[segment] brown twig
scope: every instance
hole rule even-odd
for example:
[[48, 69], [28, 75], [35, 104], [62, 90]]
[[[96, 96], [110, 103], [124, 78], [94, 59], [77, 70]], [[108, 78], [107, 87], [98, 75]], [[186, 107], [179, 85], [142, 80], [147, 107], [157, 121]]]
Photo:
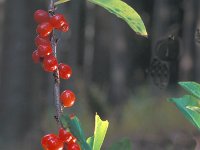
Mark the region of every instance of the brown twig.
[[[59, 126], [59, 127], [63, 127], [63, 126], [60, 120], [61, 116], [63, 112], [61, 103], [60, 102], [60, 81], [59, 72], [57, 68], [53, 75], [54, 79], [54, 99], [56, 110], [56, 115], [55, 117], [57, 122]], [[54, 30], [51, 35], [51, 43], [54, 54], [57, 59], [57, 41], [58, 41], [55, 35], [55, 34]], [[52, 17], [52, 15], [56, 13], [55, 12], [54, 0], [50, 0], [49, 7], [49, 13]]]

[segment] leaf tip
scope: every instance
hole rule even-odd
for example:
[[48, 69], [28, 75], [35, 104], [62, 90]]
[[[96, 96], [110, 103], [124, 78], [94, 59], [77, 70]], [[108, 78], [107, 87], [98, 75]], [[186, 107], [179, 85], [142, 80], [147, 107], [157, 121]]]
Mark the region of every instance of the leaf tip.
[[71, 1], [69, 0], [59, 0], [54, 3], [55, 6], [61, 4]]
[[181, 85], [185, 83], [186, 82], [180, 81], [182, 82], [178, 82], [179, 85]]
[[173, 98], [169, 98], [168, 97], [167, 102], [172, 102], [170, 103], [174, 102]]
[[148, 38], [148, 33], [146, 32], [142, 34], [143, 37]]
[[136, 32], [136, 34], [142, 36], [146, 38], [148, 38], [148, 33], [146, 31], [142, 33], [140, 32]]
[[95, 117], [97, 120], [100, 120], [105, 123], [108, 124], [109, 124], [109, 121], [107, 120], [102, 120], [98, 114], [97, 115], [97, 111]]

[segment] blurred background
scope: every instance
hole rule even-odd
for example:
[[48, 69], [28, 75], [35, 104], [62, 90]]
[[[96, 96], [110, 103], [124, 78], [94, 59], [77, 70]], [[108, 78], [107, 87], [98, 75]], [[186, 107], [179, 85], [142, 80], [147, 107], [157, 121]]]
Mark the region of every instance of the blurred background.
[[[200, 82], [200, 31], [199, 27], [200, 21], [200, 0], [123, 0], [136, 9], [141, 16], [146, 26], [149, 36], [148, 38], [143, 37], [136, 35], [126, 23], [102, 8], [88, 3], [84, 0], [71, 0], [71, 2], [58, 6], [57, 12], [63, 13], [69, 21], [70, 27], [69, 33], [59, 34], [58, 60], [68, 64], [73, 68], [73, 75], [71, 79], [66, 81], [61, 80], [61, 90], [70, 89], [76, 93], [77, 101], [74, 107], [66, 110], [66, 113], [75, 113], [79, 118], [87, 136], [93, 135], [94, 119], [96, 111], [104, 119], [109, 119], [110, 126], [102, 149], [108, 149], [111, 144], [124, 138], [129, 138], [133, 145], [133, 150], [190, 150], [194, 149], [195, 145], [194, 137], [200, 133], [189, 123], [185, 119], [175, 106], [167, 101], [168, 98], [181, 96], [184, 92], [177, 85], [177, 81], [183, 81], [190, 80]], [[32, 53], [36, 47], [34, 43], [36, 23], [34, 23], [33, 16], [34, 10], [41, 9], [47, 10], [49, 1], [41, 0], [0, 0], [0, 150], [41, 150], [40, 140], [42, 136], [48, 133], [57, 133], [57, 126], [54, 118], [55, 112], [53, 98], [53, 79], [52, 74], [45, 73], [40, 65], [35, 65], [31, 58]]]

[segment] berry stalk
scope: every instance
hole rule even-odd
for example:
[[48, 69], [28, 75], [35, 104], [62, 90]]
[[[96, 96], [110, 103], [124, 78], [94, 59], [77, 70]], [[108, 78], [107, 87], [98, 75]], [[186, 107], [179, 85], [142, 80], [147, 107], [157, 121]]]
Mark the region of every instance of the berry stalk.
[[[53, 74], [54, 78], [54, 99], [56, 110], [56, 118], [57, 122], [60, 127], [63, 127], [62, 122], [61, 124], [60, 118], [62, 114], [63, 111], [62, 106], [60, 102], [60, 80], [58, 67]], [[55, 34], [55, 32], [53, 31], [50, 38], [51, 39], [51, 43], [55, 58], [57, 58], [57, 45], [58, 39], [56, 39]], [[51, 15], [56, 13], [55, 12], [54, 0], [50, 0], [49, 9], [50, 16]]]
[[54, 0], [49, 0], [49, 13], [43, 10], [39, 10], [35, 11], [34, 16], [35, 20], [38, 24], [36, 32], [37, 32], [37, 36], [35, 39], [35, 44], [37, 48], [32, 54], [32, 58], [35, 64], [41, 62], [44, 71], [47, 72], [53, 73], [54, 81], [54, 91], [53, 89], [54, 101], [56, 110], [56, 114], [55, 118], [62, 134], [58, 136], [54, 134], [49, 134], [43, 137], [41, 141], [42, 147], [46, 150], [80, 150], [80, 146], [78, 144], [76, 138], [69, 132], [69, 129], [64, 129], [63, 125], [60, 119], [63, 112], [63, 107], [68, 108], [73, 106], [76, 100], [75, 94], [70, 90], [64, 90], [60, 95], [60, 78], [64, 79], [66, 80], [70, 78], [72, 74], [72, 70], [70, 66], [66, 64], [62, 63], [58, 64], [57, 57], [57, 49], [58, 39], [56, 35], [55, 30], [59, 32], [67, 32], [69, 28], [69, 25], [63, 14], [56, 14], [55, 11]]

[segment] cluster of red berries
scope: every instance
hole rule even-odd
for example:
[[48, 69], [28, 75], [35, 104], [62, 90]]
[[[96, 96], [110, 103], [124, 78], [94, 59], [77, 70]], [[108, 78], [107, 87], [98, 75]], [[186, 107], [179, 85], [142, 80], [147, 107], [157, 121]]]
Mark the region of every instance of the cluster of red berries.
[[[32, 58], [35, 63], [43, 62], [42, 63], [42, 64], [44, 71], [57, 73], [60, 78], [64, 79], [68, 79], [72, 76], [72, 71], [71, 67], [66, 64], [62, 63], [58, 64], [57, 58], [55, 56], [52, 47], [51, 41], [53, 35], [52, 32], [54, 29], [59, 30], [63, 32], [67, 32], [69, 28], [69, 26], [66, 20], [62, 14], [53, 14], [49, 15], [49, 13], [43, 10], [37, 10], [34, 14], [34, 18], [35, 20], [38, 24], [36, 31], [38, 35], [35, 39], [35, 44], [37, 48], [32, 54]], [[59, 134], [58, 136], [54, 134], [49, 134], [44, 136], [41, 141], [42, 147], [46, 150], [63, 150], [64, 147], [67, 147], [67, 150], [80, 150], [80, 146], [76, 143], [77, 139], [69, 132], [68, 132], [62, 128], [59, 130]], [[60, 98], [60, 102], [62, 103], [63, 107], [71, 107], [74, 103], [76, 98], [73, 92], [69, 90], [66, 90], [61, 93]]]
[[[58, 68], [59, 73], [59, 77], [63, 79], [68, 79], [70, 78], [72, 74], [72, 70], [70, 66], [66, 64], [62, 63], [58, 64], [58, 62], [55, 56], [54, 56], [51, 44], [51, 34], [54, 29], [59, 30], [63, 32], [67, 32], [69, 28], [69, 26], [65, 18], [62, 14], [55, 14], [51, 16], [50, 17], [49, 13], [43, 10], [37, 10], [34, 14], [34, 18], [35, 20], [38, 24], [36, 31], [38, 35], [35, 39], [35, 45], [37, 46], [37, 50], [35, 50], [32, 54], [32, 58], [35, 63], [43, 62], [42, 63], [42, 64], [44, 71], [49, 72], [56, 72]], [[60, 98], [61, 102], [64, 107], [70, 107], [74, 104], [75, 100], [75, 96], [73, 92], [69, 90], [64, 90], [61, 94]]]
[[54, 134], [49, 134], [44, 136], [41, 141], [42, 147], [46, 150], [63, 150], [64, 146], [68, 149], [66, 150], [81, 150], [80, 147], [77, 143], [77, 139], [69, 132], [62, 128], [59, 130], [59, 134], [58, 136]]

